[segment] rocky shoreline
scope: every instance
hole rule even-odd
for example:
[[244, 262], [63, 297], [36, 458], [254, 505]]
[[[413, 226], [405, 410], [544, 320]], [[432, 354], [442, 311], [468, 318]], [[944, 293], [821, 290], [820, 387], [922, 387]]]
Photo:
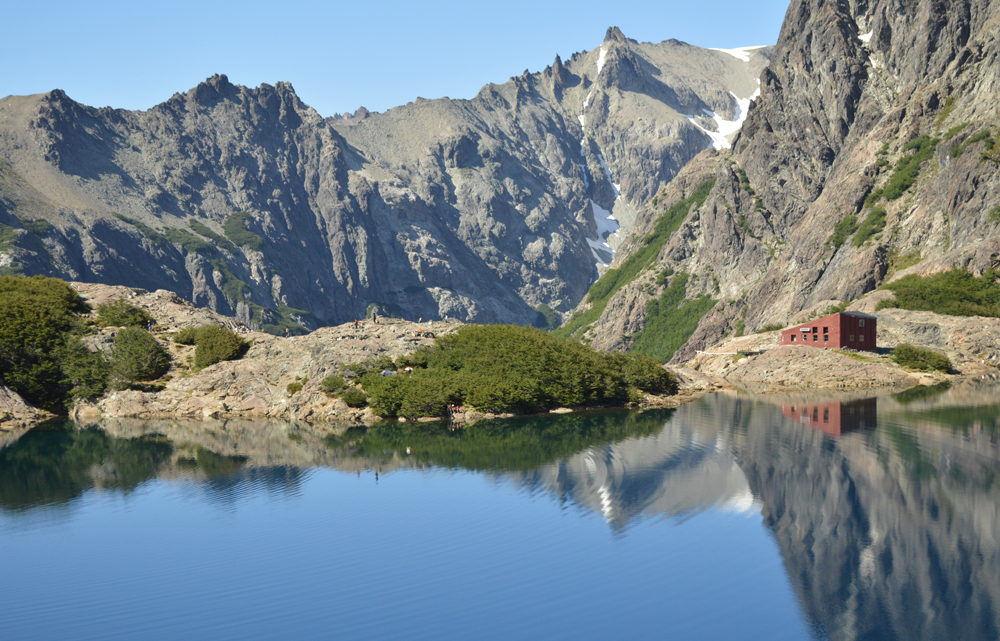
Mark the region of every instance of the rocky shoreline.
[[[141, 390], [110, 391], [96, 402], [75, 405], [70, 417], [82, 423], [107, 418], [170, 419], [267, 419], [317, 423], [373, 424], [381, 419], [368, 408], [350, 408], [341, 398], [331, 398], [319, 388], [322, 380], [346, 363], [365, 361], [380, 356], [397, 357], [433, 344], [435, 337], [450, 334], [463, 325], [457, 321], [414, 322], [389, 318], [322, 328], [304, 336], [282, 338], [250, 330], [236, 320], [196, 306], [164, 290], [152, 292], [132, 288], [73, 283], [83, 298], [92, 306], [121, 297], [158, 319], [153, 334], [170, 352], [174, 362], [168, 375]], [[892, 390], [966, 377], [1000, 379], [1000, 319], [948, 317], [928, 312], [878, 311], [880, 353], [859, 353], [803, 347], [778, 347], [779, 330], [732, 338], [698, 354], [682, 367], [670, 367], [680, 382], [681, 390], [672, 397], [646, 396], [639, 407], [675, 407], [714, 391], [728, 388], [756, 393], [822, 390]], [[170, 338], [177, 330], [213, 323], [239, 331], [253, 344], [241, 360], [218, 363], [197, 372], [191, 366], [194, 347], [174, 344]], [[905, 371], [887, 357], [888, 349], [904, 341], [941, 351], [950, 357], [957, 370], [952, 374]], [[16, 430], [50, 417], [33, 408], [8, 389], [0, 387], [0, 430]], [[478, 420], [511, 416], [482, 413], [463, 408], [449, 418], [464, 425]], [[110, 344], [115, 330], [106, 328], [87, 338], [96, 349]], [[572, 407], [552, 410], [561, 413], [601, 408]]]

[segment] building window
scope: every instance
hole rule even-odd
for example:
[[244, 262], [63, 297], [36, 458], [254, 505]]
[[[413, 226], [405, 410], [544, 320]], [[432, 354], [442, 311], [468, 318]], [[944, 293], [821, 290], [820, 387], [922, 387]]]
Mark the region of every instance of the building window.
[[813, 334], [817, 333], [818, 329], [817, 327], [812, 327], [811, 330]]
[[823, 332], [824, 334], [828, 334], [829, 332], [828, 333], [829, 328], [827, 327], [823, 327]]
[[828, 424], [829, 420], [829, 408], [824, 408], [823, 415], [823, 422]]
[[795, 342], [796, 340], [796, 335], [792, 334], [791, 337], [790, 336], [792, 342]]
[[829, 340], [829, 335], [825, 334], [824, 334], [823, 338], [824, 342], [828, 342]]
[[859, 325], [860, 327], [864, 327], [865, 325], [865, 321], [864, 319], [860, 319], [859, 321]]
[[817, 342], [818, 338], [818, 336], [817, 334], [813, 334], [812, 337], [813, 342]]
[[849, 338], [849, 342], [854, 342], [854, 335], [850, 335]]
[[863, 335], [859, 335], [859, 342], [864, 342], [865, 338], [865, 336]]

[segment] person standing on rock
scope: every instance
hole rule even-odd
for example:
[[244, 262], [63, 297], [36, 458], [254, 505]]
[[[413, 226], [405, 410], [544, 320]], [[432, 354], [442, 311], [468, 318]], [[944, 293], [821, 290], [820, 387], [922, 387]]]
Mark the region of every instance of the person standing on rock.
[[377, 310], [373, 310], [372, 314], [372, 318], [373, 324], [378, 324], [378, 317]]
[[357, 330], [359, 326], [359, 323], [357, 319], [355, 319], [354, 322], [354, 328]]
[[285, 333], [285, 337], [288, 338], [289, 338], [290, 334], [290, 331], [289, 327], [286, 326]]

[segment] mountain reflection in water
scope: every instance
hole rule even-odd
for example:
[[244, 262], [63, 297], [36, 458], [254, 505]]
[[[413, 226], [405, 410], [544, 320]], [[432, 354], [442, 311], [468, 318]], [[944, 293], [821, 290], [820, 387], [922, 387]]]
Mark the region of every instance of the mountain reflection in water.
[[94, 426], [55, 425], [30, 431], [0, 450], [0, 509], [8, 519], [42, 506], [70, 504], [92, 487], [128, 493], [154, 477], [194, 482], [215, 502], [233, 502], [246, 491], [294, 493], [314, 467], [353, 472], [441, 467], [472, 470], [603, 517], [618, 537], [643, 520], [671, 519], [680, 523], [709, 509], [760, 517], [780, 549], [789, 580], [818, 637], [833, 639], [1000, 639], [1000, 406], [997, 387], [922, 388], [880, 398], [793, 396], [752, 397], [718, 393], [672, 411], [604, 412], [481, 423], [455, 431], [438, 424], [388, 424], [335, 432], [275, 422], [104, 421]]

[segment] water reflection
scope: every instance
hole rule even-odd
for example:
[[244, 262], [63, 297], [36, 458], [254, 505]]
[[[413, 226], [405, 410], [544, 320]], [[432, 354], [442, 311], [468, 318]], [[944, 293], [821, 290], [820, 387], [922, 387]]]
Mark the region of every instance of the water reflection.
[[440, 425], [387, 424], [368, 429], [326, 429], [275, 422], [106, 421], [95, 427], [57, 426], [33, 430], [0, 450], [0, 509], [15, 517], [39, 505], [68, 504], [92, 486], [128, 493], [151, 478], [183, 478], [218, 503], [233, 503], [246, 493], [295, 493], [315, 467], [354, 472], [444, 467], [476, 471], [599, 516], [621, 537], [642, 520], [671, 519], [679, 523], [711, 510], [759, 518], [778, 544], [790, 582], [819, 636], [831, 639], [956, 638], [1000, 638], [1000, 396], [996, 387], [965, 385], [916, 389], [875, 399], [848, 395], [821, 399], [808, 395], [754, 397], [720, 393], [671, 411], [596, 413], [478, 424], [460, 431]]

